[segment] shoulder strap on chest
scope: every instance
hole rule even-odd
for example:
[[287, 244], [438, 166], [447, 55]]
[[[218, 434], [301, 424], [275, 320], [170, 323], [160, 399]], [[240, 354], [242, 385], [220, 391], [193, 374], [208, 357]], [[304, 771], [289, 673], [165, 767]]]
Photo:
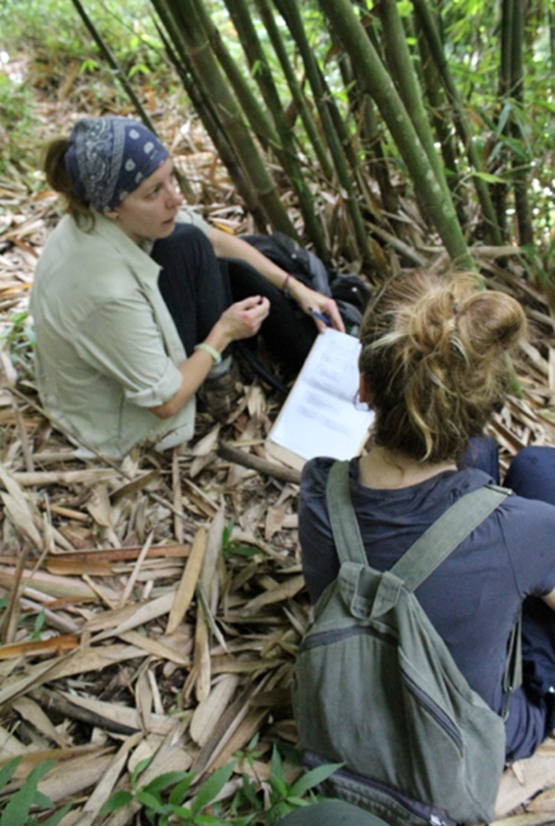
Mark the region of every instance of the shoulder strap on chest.
[[391, 570], [396, 575], [403, 580], [409, 590], [415, 590], [467, 536], [491, 514], [512, 491], [502, 487], [488, 484], [476, 489], [460, 498], [432, 524], [398, 561]]
[[327, 506], [334, 539], [339, 559], [341, 563], [349, 561], [361, 563], [369, 567], [358, 524], [352, 503], [349, 485], [349, 461], [336, 461], [331, 467], [328, 476], [326, 490]]
[[[411, 546], [390, 571], [403, 580], [410, 591], [415, 590], [477, 526], [512, 492], [508, 489], [493, 485], [484, 485], [459, 499]], [[327, 486], [328, 512], [340, 561], [361, 562], [369, 567], [358, 524], [352, 503], [349, 486], [349, 462], [336, 462], [330, 470]]]

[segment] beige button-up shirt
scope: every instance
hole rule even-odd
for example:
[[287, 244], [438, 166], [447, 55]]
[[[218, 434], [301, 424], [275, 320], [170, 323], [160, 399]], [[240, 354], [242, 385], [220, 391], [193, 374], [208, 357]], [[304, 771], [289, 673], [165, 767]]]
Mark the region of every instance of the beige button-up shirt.
[[[148, 409], [168, 401], [181, 386], [181, 374], [178, 367], [187, 357], [171, 316], [157, 286], [159, 266], [110, 219], [96, 213], [95, 228], [90, 232], [82, 231], [71, 216], [66, 215], [51, 235], [36, 267], [30, 305], [35, 327], [37, 378], [42, 404], [49, 415], [89, 456], [91, 447], [109, 457], [122, 457], [138, 442], [152, 442], [161, 450], [191, 439], [193, 434], [195, 411], [194, 398], [171, 418], [159, 419]], [[190, 214], [187, 218], [207, 230], [208, 224]]]

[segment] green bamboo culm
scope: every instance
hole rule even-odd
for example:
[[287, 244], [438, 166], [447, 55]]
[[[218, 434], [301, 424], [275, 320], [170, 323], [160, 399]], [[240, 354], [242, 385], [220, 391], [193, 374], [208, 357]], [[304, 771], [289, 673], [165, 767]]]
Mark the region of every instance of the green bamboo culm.
[[255, 133], [263, 149], [267, 151], [271, 147], [279, 146], [279, 136], [274, 126], [274, 122], [267, 109], [265, 110], [257, 98], [242, 69], [233, 58], [203, 2], [197, 2], [196, 6], [200, 24], [205, 32], [213, 52], [224, 74], [231, 86], [241, 109], [251, 130]]
[[503, 239], [487, 182], [483, 178], [484, 171], [481, 159], [473, 138], [472, 130], [467, 118], [455, 84], [449, 69], [447, 59], [436, 23], [426, 0], [412, 0], [415, 12], [419, 19], [421, 29], [428, 42], [430, 54], [436, 66], [447, 95], [453, 114], [454, 122], [463, 145], [473, 172], [473, 181], [484, 219], [487, 235], [491, 243], [495, 245], [502, 245]]
[[273, 229], [297, 238], [296, 230], [280, 200], [275, 182], [266, 168], [257, 146], [251, 136], [237, 101], [230, 88], [213, 53], [206, 32], [200, 23], [202, 12], [202, 0], [164, 0], [163, 5], [171, 16], [205, 93], [210, 99], [224, 131], [240, 162], [246, 177], [251, 182], [267, 221]]
[[524, 24], [522, 3], [518, 0], [503, 0], [501, 25], [502, 37], [499, 90], [501, 99], [510, 110], [504, 130], [511, 138], [509, 154], [518, 234], [518, 241], [521, 246], [533, 244], [533, 229], [528, 197], [529, 158], [525, 142], [522, 135], [518, 119], [518, 113], [523, 103], [524, 72], [523, 68]]
[[422, 69], [422, 81], [425, 91], [425, 97], [429, 107], [431, 123], [435, 133], [436, 140], [439, 145], [446, 173], [446, 178], [461, 225], [464, 226], [466, 221], [465, 208], [462, 189], [460, 185], [461, 179], [457, 164], [457, 156], [453, 133], [449, 116], [449, 107], [445, 98], [445, 93], [432, 60], [428, 44], [421, 27], [419, 19], [416, 15], [414, 21], [415, 31]]
[[80, 0], [72, 0], [73, 5], [103, 56], [134, 106], [141, 119], [146, 127], [155, 132], [153, 125], [149, 117], [134, 91], [125, 74], [121, 69], [108, 46], [93, 23]]
[[[171, 36], [167, 33], [172, 32], [173, 22], [166, 14], [160, 0], [152, 0], [162, 24], [155, 23], [161, 40], [181, 82], [213, 143], [247, 209], [252, 216], [257, 226], [264, 228], [266, 224], [266, 219], [261, 209], [254, 189], [244, 173], [243, 168], [225, 134], [214, 110], [195, 74], [195, 71], [179, 39], [175, 33]], [[185, 194], [189, 203], [196, 203], [197, 199], [190, 186]]]
[[424, 107], [419, 80], [416, 76], [413, 61], [407, 43], [405, 30], [399, 14], [396, 0], [381, 0], [377, 5], [377, 11], [382, 23], [382, 38], [385, 48], [388, 68], [406, 110], [411, 119], [421, 144], [425, 151], [436, 178], [443, 190], [446, 197], [450, 199], [451, 195], [448, 189], [443, 167], [436, 149], [428, 115]]
[[310, 144], [318, 161], [322, 175], [326, 181], [331, 181], [333, 177], [333, 169], [327, 149], [321, 137], [294, 70], [278, 26], [275, 19], [275, 12], [269, 0], [255, 0], [258, 11], [263, 22], [282, 70], [290, 92], [295, 113], [300, 117]]
[[351, 251], [354, 243], [358, 252], [357, 257], [351, 252], [351, 258], [358, 257], [369, 266], [374, 264], [368, 241], [368, 234], [359, 205], [346, 158], [345, 148], [342, 144], [328, 106], [329, 94], [323, 83], [319, 67], [306, 35], [300, 11], [296, 4], [285, 0], [274, 0], [275, 6], [285, 21], [301, 55], [307, 76], [320, 117], [322, 127], [334, 164], [338, 184], [343, 195], [352, 223]]
[[319, 4], [329, 20], [339, 40], [350, 55], [357, 73], [358, 80], [362, 87], [374, 100], [391, 134], [406, 165], [416, 191], [428, 217], [435, 226], [451, 258], [457, 267], [474, 270], [475, 265], [469, 251], [451, 199], [437, 180], [427, 155], [420, 142], [412, 122], [390, 76], [379, 58], [349, 0], [319, 0]]
[[319, 256], [325, 260], [329, 260], [329, 253], [321, 225], [316, 215], [313, 196], [304, 178], [297, 148], [294, 141], [293, 132], [289, 127], [283, 107], [269, 64], [252, 19], [251, 12], [245, 0], [224, 0], [241, 41], [253, 76], [259, 88], [267, 108], [271, 113], [277, 135], [271, 146], [290, 182], [297, 198], [304, 221], [304, 227]]

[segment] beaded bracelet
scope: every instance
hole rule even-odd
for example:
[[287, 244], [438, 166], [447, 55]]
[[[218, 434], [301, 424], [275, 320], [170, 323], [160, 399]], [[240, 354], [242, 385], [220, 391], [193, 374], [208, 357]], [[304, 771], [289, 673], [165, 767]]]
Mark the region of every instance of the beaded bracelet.
[[220, 363], [222, 358], [220, 353], [211, 345], [205, 342], [197, 344], [194, 348], [196, 350], [202, 350], [206, 352], [211, 356], [214, 361], [215, 366]]

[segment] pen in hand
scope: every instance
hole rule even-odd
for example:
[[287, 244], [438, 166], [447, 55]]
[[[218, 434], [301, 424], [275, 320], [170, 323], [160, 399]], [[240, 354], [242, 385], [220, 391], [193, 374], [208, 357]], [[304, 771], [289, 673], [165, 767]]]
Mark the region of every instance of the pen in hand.
[[331, 326], [331, 323], [330, 319], [315, 309], [311, 307], [309, 309], [310, 313], [323, 322], [328, 326]]

